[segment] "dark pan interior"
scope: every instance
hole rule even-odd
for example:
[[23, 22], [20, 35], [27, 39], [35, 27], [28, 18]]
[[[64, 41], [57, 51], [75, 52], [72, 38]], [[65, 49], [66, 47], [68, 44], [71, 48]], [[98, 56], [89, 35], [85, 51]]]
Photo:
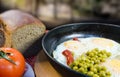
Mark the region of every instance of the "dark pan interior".
[[[42, 45], [45, 52], [50, 60], [52, 60], [57, 61], [55, 60], [54, 60], [52, 56], [52, 52], [55, 50], [56, 46], [62, 42], [63, 42], [74, 37], [86, 38], [87, 37], [103, 37], [111, 39], [116, 41], [120, 43], [120, 26], [110, 24], [94, 23], [77, 23], [75, 24], [70, 24], [61, 26], [53, 29], [44, 36], [42, 41]], [[53, 62], [52, 63], [54, 66]], [[77, 77], [77, 75], [75, 76]]]

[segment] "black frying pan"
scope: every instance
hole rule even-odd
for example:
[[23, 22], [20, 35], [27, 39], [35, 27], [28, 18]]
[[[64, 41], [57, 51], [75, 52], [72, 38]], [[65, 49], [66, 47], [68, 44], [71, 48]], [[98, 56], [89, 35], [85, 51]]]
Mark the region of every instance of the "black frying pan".
[[43, 48], [46, 55], [50, 62], [57, 71], [61, 73], [64, 77], [89, 77], [86, 75], [84, 75], [80, 73], [76, 72], [61, 64], [54, 59], [52, 55], [52, 52], [55, 50], [56, 46], [62, 42], [63, 42], [74, 37], [78, 37], [80, 38], [80, 37], [84, 38], [97, 36], [98, 37], [102, 37], [111, 39], [116, 41], [120, 43], [120, 26], [116, 25], [109, 24], [97, 23], [74, 23], [76, 24], [71, 24], [63, 25], [53, 29], [46, 34], [43, 38], [42, 43]]

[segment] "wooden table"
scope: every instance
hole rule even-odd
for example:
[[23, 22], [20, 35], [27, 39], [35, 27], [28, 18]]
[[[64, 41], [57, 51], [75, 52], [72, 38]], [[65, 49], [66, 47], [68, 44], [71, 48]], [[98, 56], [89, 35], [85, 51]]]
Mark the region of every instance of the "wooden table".
[[48, 61], [44, 53], [43, 54], [43, 50], [41, 51], [40, 52], [37, 56], [37, 58], [35, 64], [34, 69], [36, 76], [37, 77], [62, 77], [52, 66]]

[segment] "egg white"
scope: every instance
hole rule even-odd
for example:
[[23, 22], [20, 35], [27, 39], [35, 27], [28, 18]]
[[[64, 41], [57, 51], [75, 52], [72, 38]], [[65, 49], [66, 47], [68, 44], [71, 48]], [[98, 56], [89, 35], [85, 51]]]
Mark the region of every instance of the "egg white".
[[90, 50], [97, 48], [100, 50], [105, 50], [109, 52], [111, 52], [112, 55], [111, 58], [115, 55], [120, 51], [120, 44], [113, 40], [105, 38], [97, 37], [90, 37], [88, 38], [78, 38], [79, 41], [71, 40], [73, 39], [69, 40], [68, 40], [58, 45], [54, 52], [53, 53], [53, 57], [58, 61], [63, 64], [67, 66], [66, 58], [65, 57], [62, 53], [63, 51], [67, 49], [68, 50], [70, 50], [73, 54], [74, 52], [74, 59], [78, 58], [81, 54], [85, 53]]

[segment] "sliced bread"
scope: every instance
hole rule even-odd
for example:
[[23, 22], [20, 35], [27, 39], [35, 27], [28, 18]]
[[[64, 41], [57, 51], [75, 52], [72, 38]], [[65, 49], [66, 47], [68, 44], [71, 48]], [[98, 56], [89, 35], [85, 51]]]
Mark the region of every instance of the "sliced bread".
[[36, 41], [40, 39], [45, 32], [45, 28], [46, 29], [44, 24], [41, 21], [29, 14], [18, 10], [10, 10], [5, 12], [1, 14], [0, 15], [0, 20], [4, 27], [5, 32], [8, 34], [8, 40], [10, 40], [10, 42], [6, 42], [6, 44], [9, 43], [11, 44], [11, 48], [12, 47], [19, 50], [19, 51], [23, 53], [29, 49]]

